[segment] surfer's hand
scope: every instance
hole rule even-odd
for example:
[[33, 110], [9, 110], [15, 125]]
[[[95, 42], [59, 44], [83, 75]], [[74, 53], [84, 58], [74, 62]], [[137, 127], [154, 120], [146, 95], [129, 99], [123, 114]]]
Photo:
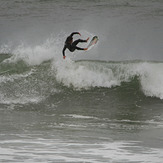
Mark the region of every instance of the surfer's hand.
[[80, 36], [82, 35], [78, 32], [78, 33]]
[[67, 58], [65, 57], [67, 56], [63, 56], [63, 59]]
[[85, 40], [88, 42], [89, 38], [89, 37]]
[[84, 48], [85, 51], [89, 49], [88, 48]]

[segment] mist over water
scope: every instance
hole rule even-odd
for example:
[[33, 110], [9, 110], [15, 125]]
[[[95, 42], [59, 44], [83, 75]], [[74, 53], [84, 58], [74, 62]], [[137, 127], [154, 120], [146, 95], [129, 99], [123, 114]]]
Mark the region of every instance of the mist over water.
[[[162, 44], [163, 40], [162, 34], [163, 28], [163, 2], [160, 0], [99, 0], [81, 1], [77, 0], [73, 1], [65, 0], [60, 1], [54, 0], [0, 0], [0, 113], [0, 162], [92, 162], [96, 163], [107, 162], [125, 162], [162, 163], [163, 159], [163, 147], [162, 143], [163, 125], [163, 89], [162, 85], [163, 81], [163, 48]], [[85, 52], [81, 51], [76, 51], [72, 53], [66, 50], [66, 61], [62, 57], [62, 49], [66, 38], [70, 33], [78, 30], [82, 36], [75, 35], [74, 40], [81, 38], [82, 39], [91, 38], [96, 35], [100, 38], [98, 42], [91, 50]], [[79, 47], [87, 47], [88, 43], [80, 43]]]

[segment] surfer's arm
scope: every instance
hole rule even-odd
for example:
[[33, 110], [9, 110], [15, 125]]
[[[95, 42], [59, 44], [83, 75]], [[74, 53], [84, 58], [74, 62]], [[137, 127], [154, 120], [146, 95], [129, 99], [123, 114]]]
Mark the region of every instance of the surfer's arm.
[[82, 35], [78, 32], [75, 32], [71, 33], [70, 37], [71, 35], [71, 37], [75, 34], [79, 34], [80, 36]]
[[62, 51], [63, 57], [65, 60], [65, 53], [66, 47], [65, 45]]

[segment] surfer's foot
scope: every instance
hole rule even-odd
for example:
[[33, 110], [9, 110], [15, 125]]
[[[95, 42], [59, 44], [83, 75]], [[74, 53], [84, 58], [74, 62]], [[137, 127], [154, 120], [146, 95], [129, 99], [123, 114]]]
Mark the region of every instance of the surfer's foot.
[[84, 48], [84, 51], [88, 50], [88, 48]]
[[89, 38], [89, 37], [85, 40], [88, 42]]

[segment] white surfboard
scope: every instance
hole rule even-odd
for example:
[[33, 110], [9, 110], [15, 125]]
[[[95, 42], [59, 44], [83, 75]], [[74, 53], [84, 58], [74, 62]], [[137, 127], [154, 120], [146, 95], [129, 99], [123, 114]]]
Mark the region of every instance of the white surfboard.
[[90, 42], [87, 48], [88, 48], [88, 50], [92, 48], [97, 42], [98, 41], [98, 37], [96, 36], [94, 36]]

